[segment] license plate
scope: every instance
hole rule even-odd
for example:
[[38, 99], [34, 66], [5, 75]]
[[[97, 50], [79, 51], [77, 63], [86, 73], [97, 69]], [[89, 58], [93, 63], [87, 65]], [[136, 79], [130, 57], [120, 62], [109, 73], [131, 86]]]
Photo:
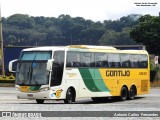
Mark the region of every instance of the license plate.
[[27, 94], [28, 97], [33, 97], [33, 94]]

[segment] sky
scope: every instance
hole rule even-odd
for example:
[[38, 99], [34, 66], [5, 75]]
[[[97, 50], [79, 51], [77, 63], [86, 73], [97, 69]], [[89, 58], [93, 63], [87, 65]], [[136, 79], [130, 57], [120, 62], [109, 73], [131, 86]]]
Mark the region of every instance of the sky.
[[82, 17], [85, 19], [90, 19], [94, 21], [115, 20], [116, 20], [124, 16], [126, 16], [130, 14], [141, 14], [143, 15], [148, 14], [156, 16], [158, 16], [160, 11], [160, 4], [159, 0], [0, 0], [1, 8], [1, 16], [4, 17], [8, 17], [14, 14], [27, 14], [30, 16], [35, 16], [54, 17], [58, 18], [57, 17], [62, 14], [67, 14], [71, 16], [72, 17]]

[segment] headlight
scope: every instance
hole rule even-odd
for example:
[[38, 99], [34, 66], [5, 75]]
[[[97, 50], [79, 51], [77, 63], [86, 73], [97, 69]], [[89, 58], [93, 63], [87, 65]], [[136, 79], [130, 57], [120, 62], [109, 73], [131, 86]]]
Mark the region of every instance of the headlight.
[[48, 87], [44, 88], [41, 88], [40, 91], [46, 91], [51, 89]]

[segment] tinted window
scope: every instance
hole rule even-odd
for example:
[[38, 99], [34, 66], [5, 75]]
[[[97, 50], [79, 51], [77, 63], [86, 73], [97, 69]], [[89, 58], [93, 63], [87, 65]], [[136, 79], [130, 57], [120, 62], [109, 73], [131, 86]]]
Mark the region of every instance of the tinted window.
[[68, 52], [67, 53], [67, 62], [66, 66], [69, 67], [80, 67], [81, 65], [80, 59], [81, 55], [81, 53], [77, 52], [70, 51]]
[[139, 67], [142, 68], [147, 68], [148, 66], [148, 60], [147, 55], [139, 55]]
[[64, 64], [64, 51], [55, 51], [53, 57], [54, 61], [54, 65], [55, 64], [59, 66], [63, 66]]
[[81, 67], [94, 67], [95, 65], [94, 58], [94, 54], [92, 53], [85, 52], [81, 53]]
[[130, 57], [130, 67], [133, 68], [138, 68], [139, 67], [138, 64], [139, 59], [139, 55], [133, 54], [131, 54]]
[[54, 57], [54, 61], [52, 67], [51, 82], [51, 86], [56, 86], [60, 85], [62, 81], [63, 73], [64, 59], [64, 51], [55, 51], [54, 54], [53, 59]]
[[129, 54], [120, 54], [121, 66], [123, 68], [129, 68], [130, 67], [130, 63], [129, 58], [130, 60]]
[[66, 67], [95, 67], [94, 57], [94, 53], [84, 52], [78, 52], [70, 51], [68, 52], [67, 53], [67, 62]]
[[119, 68], [120, 66], [120, 58], [119, 54], [115, 54], [109, 53], [108, 56], [108, 67], [112, 67]]
[[47, 60], [51, 58], [51, 52], [46, 51], [45, 53], [45, 51], [43, 52], [44, 51], [39, 52], [33, 51], [29, 51], [27, 52], [23, 52], [22, 55], [21, 60]]
[[95, 53], [95, 67], [108, 67], [107, 54], [105, 53]]
[[98, 53], [80, 52], [74, 52], [71, 51], [67, 52], [67, 67], [98, 67], [119, 68], [147, 68], [148, 66], [148, 60], [147, 55], [127, 54], [107, 53]]

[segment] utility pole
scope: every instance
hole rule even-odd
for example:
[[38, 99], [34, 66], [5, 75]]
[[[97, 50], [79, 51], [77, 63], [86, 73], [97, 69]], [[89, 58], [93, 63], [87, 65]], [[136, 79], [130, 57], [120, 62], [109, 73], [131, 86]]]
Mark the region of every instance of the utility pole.
[[71, 34], [71, 46], [72, 44], [72, 32]]
[[2, 24], [1, 11], [1, 4], [0, 7], [0, 37], [1, 51], [1, 57], [2, 71], [2, 77], [5, 77], [4, 64], [4, 57], [3, 44], [3, 39], [2, 28]]

